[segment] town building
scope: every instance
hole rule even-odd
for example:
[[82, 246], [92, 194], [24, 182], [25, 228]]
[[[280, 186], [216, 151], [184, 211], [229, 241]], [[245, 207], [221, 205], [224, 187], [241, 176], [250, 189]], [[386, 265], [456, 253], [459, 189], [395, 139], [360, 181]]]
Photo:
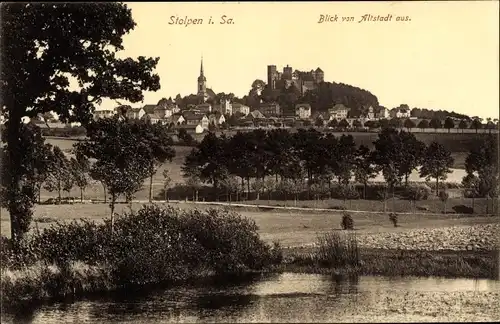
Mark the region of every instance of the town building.
[[376, 114], [376, 118], [379, 119], [388, 119], [390, 116], [389, 110], [388, 109], [384, 107], [380, 107], [379, 110], [380, 111]]
[[399, 108], [395, 108], [390, 111], [390, 117], [393, 118], [401, 119], [402, 118], [409, 118], [411, 114], [410, 110], [405, 108], [403, 108], [397, 107]]
[[232, 108], [233, 114], [234, 114], [238, 113], [243, 115], [246, 116], [250, 113], [250, 107], [239, 103], [234, 103], [232, 104]]
[[215, 104], [212, 110], [213, 111], [222, 113], [222, 114], [231, 116], [233, 113], [233, 105], [229, 99], [225, 98], [222, 98], [220, 104], [216, 105]]
[[95, 110], [93, 114], [94, 119], [96, 120], [102, 118], [109, 118], [113, 117], [116, 113], [117, 112], [113, 109], [103, 109], [101, 110]]
[[214, 113], [209, 115], [208, 118], [209, 119], [209, 123], [215, 125], [220, 125], [226, 122], [226, 120], [223, 114], [217, 111], [217, 112]]
[[204, 129], [208, 129], [209, 124], [209, 120], [205, 113], [203, 114], [195, 113], [187, 111], [183, 113], [183, 116], [187, 125], [195, 125], [193, 126], [200, 125]]
[[310, 104], [304, 103], [306, 104], [297, 104], [295, 107], [295, 114], [298, 118], [303, 119], [309, 119], [311, 116], [311, 108]]
[[342, 104], [337, 104], [327, 110], [330, 116], [329, 120], [335, 119], [339, 120], [346, 119], [350, 110], [350, 108], [346, 107]]
[[281, 115], [281, 111], [280, 106], [278, 103], [272, 102], [270, 103], [260, 103], [259, 108], [260, 112], [267, 117], [273, 116], [276, 117], [280, 117]]
[[202, 104], [196, 105], [195, 110], [196, 110], [201, 113], [208, 114], [212, 112], [212, 105], [208, 103], [204, 103]]

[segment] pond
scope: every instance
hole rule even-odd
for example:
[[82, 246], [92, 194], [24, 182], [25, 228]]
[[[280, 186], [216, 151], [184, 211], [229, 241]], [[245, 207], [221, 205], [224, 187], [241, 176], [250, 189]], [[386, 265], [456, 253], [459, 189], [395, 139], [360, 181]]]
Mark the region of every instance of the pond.
[[208, 284], [170, 289], [160, 289], [147, 292], [111, 295], [94, 299], [87, 299], [71, 302], [47, 304], [32, 310], [24, 309], [15, 314], [3, 316], [2, 323], [146, 323], [227, 322], [419, 322], [426, 321], [491, 321], [500, 320], [499, 296], [500, 282], [491, 280], [451, 279], [403, 277], [394, 278], [366, 276], [343, 279], [325, 275], [283, 273], [279, 274], [262, 275], [237, 282], [212, 282]]

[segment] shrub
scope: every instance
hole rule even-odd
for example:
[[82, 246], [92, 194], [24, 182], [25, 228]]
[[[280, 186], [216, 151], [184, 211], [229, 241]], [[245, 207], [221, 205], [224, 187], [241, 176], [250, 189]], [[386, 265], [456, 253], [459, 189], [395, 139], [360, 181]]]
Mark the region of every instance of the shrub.
[[345, 212], [344, 212], [341, 223], [342, 229], [347, 230], [353, 230], [354, 228], [354, 222], [352, 217], [349, 213]]
[[359, 199], [360, 195], [358, 189], [357, 191], [356, 187], [351, 185], [347, 186], [342, 186], [338, 185], [332, 189], [332, 198], [343, 199], [351, 200], [355, 199]]
[[408, 199], [414, 201], [418, 201], [427, 200], [431, 193], [432, 193], [432, 189], [428, 186], [424, 184], [414, 184], [416, 185], [411, 184], [406, 188], [404, 192], [404, 196]]
[[337, 268], [349, 266], [357, 266], [359, 263], [359, 250], [356, 238], [354, 234], [343, 235], [337, 232], [330, 232], [318, 237], [318, 250], [315, 255], [316, 261], [322, 266]]
[[393, 223], [394, 227], [398, 227], [398, 215], [395, 213], [390, 213], [389, 216], [390, 221]]
[[461, 214], [473, 214], [474, 210], [473, 208], [468, 206], [462, 205], [456, 205], [452, 208], [456, 213]]
[[[280, 260], [281, 248], [276, 245], [272, 248], [260, 239], [255, 222], [228, 210], [209, 209], [205, 211], [195, 210], [183, 211], [169, 207], [161, 208], [152, 204], [134, 212], [127, 213], [116, 219], [112, 236], [110, 234], [110, 219], [104, 219], [104, 225], [85, 220], [54, 224], [42, 232], [34, 235], [28, 243], [24, 254], [32, 256], [31, 262], [40, 261], [56, 265], [61, 269], [68, 269], [73, 262], [80, 262], [90, 265], [105, 265], [117, 286], [154, 283], [187, 279], [191, 277], [213, 273], [238, 273], [250, 270], [259, 270], [274, 264]], [[2, 250], [2, 258], [11, 256]]]

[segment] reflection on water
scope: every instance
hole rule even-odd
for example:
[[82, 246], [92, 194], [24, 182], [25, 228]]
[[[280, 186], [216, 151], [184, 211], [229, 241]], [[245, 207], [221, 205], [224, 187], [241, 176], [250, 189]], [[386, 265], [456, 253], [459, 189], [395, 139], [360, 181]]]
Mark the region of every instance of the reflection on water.
[[27, 323], [129, 323], [214, 322], [325, 322], [362, 321], [366, 322], [391, 321], [494, 320], [500, 319], [498, 304], [500, 282], [487, 280], [364, 277], [341, 278], [329, 276], [285, 273], [259, 276], [229, 283], [216, 282], [195, 286], [125, 294], [117, 294], [92, 300], [88, 299], [69, 303], [58, 303], [44, 306], [31, 310], [24, 309], [13, 317], [5, 318], [6, 322]]

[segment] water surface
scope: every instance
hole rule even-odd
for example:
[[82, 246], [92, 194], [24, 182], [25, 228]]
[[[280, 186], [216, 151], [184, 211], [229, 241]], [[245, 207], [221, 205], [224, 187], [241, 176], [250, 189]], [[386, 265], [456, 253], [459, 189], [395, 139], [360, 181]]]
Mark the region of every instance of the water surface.
[[30, 310], [25, 309], [3, 319], [2, 323], [146, 323], [227, 322], [359, 322], [476, 321], [491, 321], [500, 320], [499, 298], [500, 282], [491, 280], [416, 278], [393, 278], [366, 276], [341, 280], [332, 276], [285, 273], [261, 276], [233, 283], [215, 283], [171, 289], [160, 289], [143, 293], [110, 296], [92, 300], [88, 299], [69, 303], [55, 303]]

